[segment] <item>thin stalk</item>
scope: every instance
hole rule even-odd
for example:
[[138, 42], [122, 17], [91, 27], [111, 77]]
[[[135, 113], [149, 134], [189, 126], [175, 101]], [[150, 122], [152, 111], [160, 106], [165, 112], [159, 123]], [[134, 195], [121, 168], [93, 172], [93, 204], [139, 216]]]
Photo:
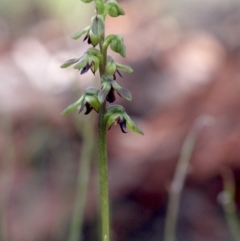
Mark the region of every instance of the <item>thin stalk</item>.
[[235, 190], [236, 190], [234, 178], [233, 174], [231, 170], [226, 168], [222, 171], [222, 175], [224, 187], [224, 191], [223, 193], [225, 198], [221, 201], [223, 208], [227, 222], [229, 228], [234, 241], [236, 241], [240, 240], [240, 221], [237, 212], [237, 208], [234, 200], [235, 198]]
[[165, 226], [164, 235], [164, 241], [175, 241], [177, 220], [179, 208], [180, 201], [182, 192], [186, 178], [189, 165], [196, 141], [200, 130], [205, 126], [211, 126], [214, 122], [214, 118], [209, 115], [202, 115], [196, 119], [186, 138], [185, 139], [180, 152], [180, 157], [177, 163], [176, 169], [174, 175], [173, 180], [170, 187], [169, 200], [167, 210], [166, 222]]
[[16, 152], [14, 147], [13, 138], [13, 126], [12, 119], [8, 116], [4, 116], [6, 117], [1, 116], [0, 131], [3, 136], [5, 136], [5, 141], [3, 151], [4, 149], [2, 162], [4, 170], [4, 175], [2, 175], [2, 179], [0, 180], [4, 181], [1, 184], [3, 188], [3, 192], [1, 192], [0, 209], [0, 239], [1, 241], [5, 241], [9, 240], [8, 233], [8, 229], [7, 222], [8, 224], [7, 215], [7, 206], [9, 201], [10, 195], [13, 185], [15, 171], [16, 161]]
[[87, 188], [89, 180], [90, 168], [90, 162], [95, 146], [94, 141], [93, 124], [90, 118], [82, 121], [81, 130], [79, 130], [83, 137], [83, 142], [82, 151], [79, 160], [80, 161], [78, 175], [77, 179], [77, 183], [76, 196], [73, 211], [73, 213], [68, 240], [69, 241], [77, 241], [81, 240], [81, 236], [83, 221], [85, 202], [86, 204]]
[[165, 227], [164, 234], [164, 241], [175, 241], [176, 229], [177, 219], [179, 207], [180, 200], [182, 191], [185, 181], [189, 164], [191, 158], [197, 135], [196, 130], [193, 128], [189, 133], [184, 141], [181, 151], [180, 155], [175, 172], [172, 183], [171, 184], [169, 196], [169, 200], [167, 210], [167, 214]]

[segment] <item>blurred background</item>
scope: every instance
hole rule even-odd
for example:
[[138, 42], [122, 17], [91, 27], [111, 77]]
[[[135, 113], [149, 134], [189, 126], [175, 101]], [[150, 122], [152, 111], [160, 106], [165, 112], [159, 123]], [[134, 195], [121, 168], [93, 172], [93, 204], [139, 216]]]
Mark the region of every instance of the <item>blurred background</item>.
[[[144, 132], [144, 137], [132, 133], [122, 134], [117, 125], [108, 132], [109, 152], [109, 184], [110, 188], [113, 241], [148, 241], [163, 240], [169, 191], [184, 142], [189, 134], [195, 132], [195, 143], [189, 153], [191, 157], [180, 202], [177, 226], [176, 241], [225, 241], [238, 240], [228, 221], [232, 220], [235, 231], [239, 229], [238, 216], [240, 201], [240, 3], [236, 0], [154, 0], [150, 1], [134, 0], [119, 0], [127, 15], [114, 19], [107, 18], [106, 31], [122, 35], [127, 49], [126, 59], [111, 53], [118, 62], [130, 65], [135, 71], [130, 75], [122, 73], [123, 78], [118, 78], [119, 84], [130, 90], [133, 96], [133, 102], [128, 102], [118, 98], [117, 102], [123, 105], [127, 111]], [[96, 113], [91, 113], [88, 117], [74, 113], [66, 117], [60, 115], [61, 111], [79, 98], [83, 89], [90, 85], [99, 86], [99, 79], [89, 73], [81, 75], [71, 68], [63, 69], [58, 68], [62, 63], [71, 58], [79, 57], [88, 47], [87, 43], [82, 43], [82, 39], [75, 41], [70, 38], [73, 34], [90, 24], [90, 19], [94, 12], [93, 4], [84, 4], [77, 0], [24, 0], [20, 1], [8, 0], [0, 0], [0, 194], [0, 241], [64, 241], [68, 239], [78, 179], [79, 163], [86, 139], [91, 143], [96, 141]], [[89, 153], [90, 165], [90, 181], [88, 187], [87, 205], [84, 211], [85, 215], [83, 240], [97, 240], [98, 220], [96, 213], [98, 208], [96, 150]], [[229, 184], [233, 197], [224, 190], [224, 180]]]

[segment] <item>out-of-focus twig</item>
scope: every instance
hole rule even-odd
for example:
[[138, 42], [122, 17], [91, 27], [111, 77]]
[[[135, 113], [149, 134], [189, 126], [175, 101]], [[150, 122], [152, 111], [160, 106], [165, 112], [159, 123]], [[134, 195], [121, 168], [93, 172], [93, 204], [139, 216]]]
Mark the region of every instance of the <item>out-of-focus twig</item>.
[[8, 234], [7, 219], [7, 206], [12, 188], [13, 184], [15, 169], [16, 155], [13, 140], [13, 129], [12, 118], [6, 115], [1, 117], [0, 128], [0, 135], [2, 131], [2, 133], [5, 138], [4, 139], [4, 150], [3, 154], [2, 159], [1, 161], [4, 169], [4, 173], [2, 173], [1, 178], [1, 185], [2, 191], [1, 189], [0, 206], [0, 239], [1, 241], [5, 241], [9, 240]]
[[180, 154], [180, 157], [177, 163], [176, 169], [174, 175], [173, 180], [170, 187], [168, 207], [167, 208], [167, 212], [165, 225], [164, 236], [164, 241], [175, 241], [176, 229], [177, 219], [181, 195], [184, 185], [188, 170], [189, 164], [192, 154], [197, 138], [199, 131], [203, 126], [211, 124], [213, 122], [213, 118], [210, 116], [200, 116], [194, 123], [183, 143]]
[[95, 143], [94, 136], [93, 119], [88, 118], [83, 120], [82, 121], [80, 126], [79, 123], [76, 127], [81, 135], [83, 136], [83, 144], [80, 157], [80, 161], [77, 182], [77, 186], [75, 202], [73, 212], [68, 241], [77, 241], [81, 240], [81, 235], [83, 223], [84, 209], [86, 201], [88, 182], [89, 182], [90, 168], [90, 162], [92, 158], [94, 153]]
[[224, 168], [222, 171], [223, 186], [224, 190], [223, 191], [219, 196], [219, 200], [222, 205], [227, 222], [229, 228], [234, 241], [239, 241], [240, 239], [240, 222], [239, 218], [237, 214], [237, 209], [234, 199], [235, 201], [235, 189], [236, 191], [234, 176], [232, 170], [228, 168]]

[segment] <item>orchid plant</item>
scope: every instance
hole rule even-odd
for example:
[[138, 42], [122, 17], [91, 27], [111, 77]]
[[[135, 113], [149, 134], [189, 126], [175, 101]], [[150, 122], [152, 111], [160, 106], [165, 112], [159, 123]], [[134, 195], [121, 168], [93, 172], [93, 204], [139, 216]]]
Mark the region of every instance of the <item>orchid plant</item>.
[[94, 2], [96, 10], [89, 26], [78, 32], [73, 37], [73, 39], [78, 39], [84, 36], [83, 41], [86, 41], [91, 47], [79, 57], [70, 59], [61, 65], [61, 68], [66, 68], [73, 65], [73, 68], [79, 71], [81, 76], [82, 75], [90, 70], [95, 75], [98, 70], [99, 74], [100, 84], [100, 89], [93, 87], [88, 87], [80, 98], [61, 113], [64, 115], [68, 114], [75, 110], [82, 112], [84, 108], [86, 109], [85, 114], [89, 114], [93, 110], [98, 113], [98, 140], [99, 162], [100, 183], [101, 213], [102, 241], [110, 241], [109, 220], [109, 207], [108, 184], [107, 155], [106, 130], [111, 128], [115, 124], [119, 124], [121, 131], [125, 134], [127, 128], [132, 131], [143, 135], [142, 131], [127, 114], [123, 106], [111, 104], [116, 100], [116, 93], [121, 97], [129, 101], [132, 101], [132, 95], [128, 90], [120, 86], [116, 80], [118, 76], [122, 77], [120, 70], [131, 74], [133, 71], [131, 67], [118, 63], [110, 56], [108, 54], [109, 47], [113, 51], [124, 57], [126, 56], [126, 48], [123, 39], [120, 35], [112, 34], [105, 37], [105, 20], [108, 15], [112, 17], [117, 17], [125, 14], [124, 11], [116, 0], [81, 0], [82, 2], [87, 3]]

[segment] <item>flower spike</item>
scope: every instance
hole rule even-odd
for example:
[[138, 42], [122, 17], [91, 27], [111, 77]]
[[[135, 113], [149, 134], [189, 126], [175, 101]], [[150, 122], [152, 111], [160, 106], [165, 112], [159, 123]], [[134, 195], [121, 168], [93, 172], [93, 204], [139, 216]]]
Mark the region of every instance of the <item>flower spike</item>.
[[[128, 66], [120, 64], [114, 61], [112, 57], [108, 56], [108, 48], [124, 57], [126, 56], [126, 48], [122, 36], [114, 34], [106, 36], [105, 31], [105, 22], [106, 16], [117, 17], [125, 14], [124, 10], [122, 9], [117, 0], [81, 0], [82, 2], [87, 3], [94, 2], [95, 6], [95, 12], [90, 24], [91, 25], [76, 33], [73, 37], [73, 39], [78, 39], [83, 36], [83, 41], [85, 41], [92, 46], [80, 57], [70, 59], [61, 65], [61, 68], [66, 68], [73, 65], [73, 68], [78, 70], [81, 75], [91, 70], [94, 76], [97, 70], [99, 70], [101, 89], [99, 90], [93, 87], [87, 88], [83, 94], [78, 100], [63, 111], [62, 114], [65, 115], [70, 113], [75, 110], [82, 112], [85, 108], [85, 116], [93, 110], [99, 113], [98, 118], [98, 143], [100, 180], [101, 218], [101, 234], [102, 238], [101, 241], [110, 241], [109, 215], [108, 178], [107, 166], [108, 162], [107, 155], [106, 128], [110, 129], [114, 125], [119, 125], [120, 129], [123, 133], [127, 133], [127, 129], [137, 133], [143, 135], [142, 131], [128, 115], [123, 107], [119, 105], [109, 105], [105, 102], [113, 103], [116, 99], [116, 93], [130, 102], [133, 99], [131, 93], [126, 89], [122, 88], [116, 81], [117, 74], [122, 77], [121, 72], [123, 71], [129, 73], [134, 71]], [[76, 222], [72, 222], [72, 225], [71, 229], [76, 226]], [[77, 235], [75, 239], [80, 239]]]

